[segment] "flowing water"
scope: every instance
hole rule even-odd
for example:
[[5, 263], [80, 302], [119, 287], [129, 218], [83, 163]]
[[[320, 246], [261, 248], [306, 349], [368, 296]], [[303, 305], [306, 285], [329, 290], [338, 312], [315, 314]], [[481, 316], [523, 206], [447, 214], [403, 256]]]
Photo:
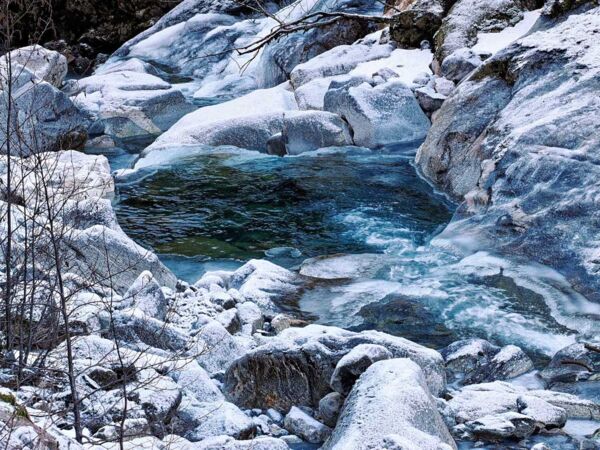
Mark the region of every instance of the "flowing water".
[[[252, 258], [265, 258], [294, 270], [304, 259], [322, 255], [355, 254], [357, 260], [378, 254], [369, 274], [361, 274], [351, 279], [316, 283], [303, 293], [297, 304], [298, 311], [318, 322], [353, 329], [378, 329], [439, 348], [460, 337], [476, 336], [522, 345], [540, 361], [574, 341], [578, 334], [598, 335], [598, 308], [574, 292], [561, 276], [547, 268], [525, 261], [508, 260], [484, 251], [469, 255], [458, 254], [448, 240], [435, 237], [452, 218], [454, 205], [438, 195], [417, 174], [412, 164], [416, 147], [411, 146], [373, 150], [350, 147], [317, 151], [295, 157], [280, 158], [233, 148], [183, 148], [164, 154], [159, 165], [146, 167], [137, 181], [119, 185], [116, 209], [121, 226], [136, 241], [155, 250], [178, 276], [192, 283], [208, 270], [234, 269]], [[113, 167], [129, 164], [133, 157], [121, 154], [112, 158]]]

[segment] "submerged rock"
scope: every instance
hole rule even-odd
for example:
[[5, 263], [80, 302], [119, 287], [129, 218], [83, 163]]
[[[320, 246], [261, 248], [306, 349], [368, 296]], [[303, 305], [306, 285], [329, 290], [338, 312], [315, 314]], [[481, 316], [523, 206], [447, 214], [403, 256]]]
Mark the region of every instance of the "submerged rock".
[[[332, 435], [322, 448], [326, 450], [357, 450], [365, 448], [400, 448], [413, 450], [455, 449], [456, 446], [444, 422], [438, 412], [422, 371], [417, 364], [407, 359], [394, 359], [375, 363], [361, 376], [347, 399], [336, 427]], [[388, 446], [389, 442], [397, 443], [398, 447]]]

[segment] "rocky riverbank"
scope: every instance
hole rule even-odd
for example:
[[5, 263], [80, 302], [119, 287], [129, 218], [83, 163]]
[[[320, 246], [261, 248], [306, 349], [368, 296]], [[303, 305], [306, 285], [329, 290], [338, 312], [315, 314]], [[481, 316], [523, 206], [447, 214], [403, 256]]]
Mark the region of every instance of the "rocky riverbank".
[[[202, 0], [187, 0], [120, 49], [92, 75], [77, 82], [65, 81], [67, 58], [42, 47], [20, 49], [0, 61], [2, 103], [0, 141], [0, 210], [3, 253], [10, 239], [10, 270], [1, 274], [3, 294], [9, 287], [22, 302], [7, 307], [19, 337], [14, 348], [3, 352], [0, 370], [0, 439], [8, 448], [89, 449], [115, 448], [198, 449], [444, 450], [461, 448], [520, 449], [592, 449], [600, 447], [600, 366], [594, 236], [597, 175], [594, 164], [600, 145], [597, 129], [600, 7], [596, 1], [401, 1], [387, 7], [372, 1], [297, 2], [290, 5], [270, 5], [267, 16]], [[260, 259], [248, 260], [239, 269], [207, 272], [193, 284], [177, 279], [151, 250], [142, 248], [123, 232], [114, 213], [115, 182], [134, 182], [154, 168], [195, 151], [231, 146], [290, 158], [327, 147], [356, 146], [374, 149], [423, 141], [415, 161], [424, 175], [461, 204], [456, 217], [435, 240], [468, 256], [482, 249], [529, 258], [557, 269], [583, 295], [565, 309], [582, 328], [565, 332], [571, 344], [544, 361], [517, 347], [469, 337], [436, 349], [376, 330], [353, 331], [315, 324], [296, 314], [299, 297], [316, 284], [365, 277], [382, 269], [381, 260], [394, 255], [338, 255], [309, 259], [293, 271]], [[250, 56], [240, 51], [283, 21], [298, 21], [310, 13], [341, 12], [351, 15], [323, 26], [283, 34]], [[106, 156], [139, 140], [150, 142], [132, 167], [112, 173]], [[363, 19], [368, 16], [391, 17], [389, 24]], [[545, 308], [558, 309], [545, 298]]]

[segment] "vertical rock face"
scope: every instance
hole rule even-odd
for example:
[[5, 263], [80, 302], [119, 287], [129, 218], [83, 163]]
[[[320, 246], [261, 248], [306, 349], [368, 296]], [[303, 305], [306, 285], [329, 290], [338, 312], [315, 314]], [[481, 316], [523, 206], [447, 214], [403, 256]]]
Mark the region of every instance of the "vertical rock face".
[[488, 238], [502, 250], [521, 253], [559, 270], [581, 291], [592, 299], [599, 300], [600, 244], [597, 239], [599, 223], [598, 209], [600, 140], [597, 132], [600, 107], [597, 94], [600, 88], [600, 53], [596, 42], [600, 28], [600, 8], [596, 7], [584, 12], [578, 10], [554, 22], [547, 20], [538, 25], [538, 30], [490, 58], [464, 81], [440, 109], [427, 138], [417, 154], [417, 163], [425, 175], [457, 199], [465, 200], [466, 219], [455, 226], [474, 233], [484, 240]]
[[375, 363], [360, 377], [347, 399], [333, 434], [323, 447], [324, 450], [356, 450], [370, 448], [400, 448], [408, 450], [435, 450], [457, 448], [442, 418], [438, 412], [422, 372], [417, 364], [407, 359], [393, 359]]
[[523, 18], [523, 12], [541, 5], [543, 2], [532, 0], [494, 0], [490, 1], [470, 0], [458, 0], [451, 9], [445, 18], [435, 37], [436, 51], [436, 58], [440, 63], [448, 56], [460, 48], [471, 47], [476, 43], [478, 32], [501, 30], [508, 25], [513, 25]]

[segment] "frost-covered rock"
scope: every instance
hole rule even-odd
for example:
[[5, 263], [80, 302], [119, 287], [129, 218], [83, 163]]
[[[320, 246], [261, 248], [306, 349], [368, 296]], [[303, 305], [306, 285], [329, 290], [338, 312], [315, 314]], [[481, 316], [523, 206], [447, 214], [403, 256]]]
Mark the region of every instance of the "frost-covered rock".
[[205, 439], [217, 436], [229, 436], [239, 439], [246, 439], [254, 435], [255, 426], [250, 418], [234, 405], [230, 403], [222, 401], [212, 402], [199, 402], [185, 395], [176, 413], [173, 425], [176, 431], [187, 439], [193, 442], [201, 441]]
[[274, 88], [262, 90], [256, 90], [246, 95], [227, 102], [202, 108], [183, 117], [144, 151], [144, 154], [175, 145], [179, 146], [188, 144], [217, 146], [222, 145], [231, 145], [243, 148], [262, 151], [266, 150], [266, 142], [274, 134], [282, 130], [284, 112], [297, 110], [296, 102], [292, 93], [283, 85]]
[[173, 325], [154, 318], [146, 314], [142, 310], [136, 309], [129, 309], [116, 312], [110, 315], [104, 311], [100, 317], [104, 329], [108, 329], [112, 326], [117, 337], [122, 340], [131, 344], [144, 344], [151, 347], [176, 352], [180, 352], [186, 350], [190, 341], [189, 337], [184, 330]]
[[397, 448], [417, 450], [448, 448], [457, 448], [444, 422], [438, 412], [422, 371], [416, 363], [407, 359], [393, 359], [375, 363], [361, 376], [347, 399], [333, 434], [323, 447], [324, 450], [350, 450], [368, 448], [396, 448], [383, 446], [384, 439], [393, 439], [404, 444]]
[[600, 348], [596, 345], [585, 343], [575, 343], [561, 350], [555, 354], [546, 368], [540, 372], [540, 376], [547, 384], [550, 387], [558, 383], [569, 383], [591, 379], [596, 379], [600, 378]]
[[395, 143], [416, 141], [425, 137], [430, 125], [429, 120], [420, 107], [413, 93], [403, 82], [396, 80], [388, 81], [378, 85], [373, 85], [357, 80], [339, 84], [332, 82], [325, 96], [324, 106], [325, 110], [337, 113], [347, 121], [352, 129], [354, 142], [357, 146], [374, 147]]
[[71, 92], [75, 103], [89, 114], [95, 120], [90, 130], [96, 134], [105, 134], [120, 138], [128, 138], [151, 135], [158, 135], [166, 130], [185, 114], [193, 110], [192, 106], [188, 103], [182, 93], [158, 77], [150, 74], [124, 70], [95, 75], [79, 80]]
[[[588, 220], [597, 210], [593, 199], [600, 173], [595, 162], [599, 148], [594, 137], [600, 108], [595, 100], [600, 72], [600, 57], [593, 37], [600, 31], [600, 10], [597, 6], [585, 12], [575, 11], [556, 24], [548, 23], [490, 58], [459, 86], [438, 112], [428, 136], [417, 155], [417, 164], [426, 176], [446, 192], [464, 202], [462, 220], [454, 223], [440, 238], [450, 238], [459, 234], [470, 236], [469, 242], [477, 242], [486, 248], [495, 247], [508, 254], [520, 254], [558, 270], [589, 299], [597, 301], [600, 284], [597, 274], [600, 251], [597, 222]], [[581, 316], [577, 329], [588, 326], [592, 335], [597, 325]], [[577, 73], [578, 83], [572, 84], [573, 72]]]
[[321, 423], [297, 407], [293, 406], [285, 417], [284, 421], [284, 425], [287, 430], [296, 435], [299, 436], [308, 442], [316, 444], [324, 442], [329, 436], [332, 430], [327, 426]]
[[174, 371], [171, 375], [178, 385], [199, 402], [217, 402], [225, 400], [222, 393], [204, 369], [196, 362], [187, 363], [181, 370]]
[[287, 154], [296, 155], [306, 152], [328, 147], [344, 146], [353, 144], [353, 139], [347, 125], [338, 115], [327, 112], [319, 111], [300, 111], [285, 114], [283, 124], [283, 133]]
[[236, 440], [233, 438], [226, 436], [221, 436], [213, 438], [209, 438], [195, 444], [193, 448], [195, 450], [289, 450], [289, 446], [283, 440], [265, 436], [261, 436], [251, 440]]
[[[528, 430], [532, 424], [535, 432], [563, 427], [568, 419], [577, 418], [592, 419], [597, 416], [600, 406], [589, 400], [582, 399], [573, 395], [543, 390], [529, 390], [503, 382], [494, 382], [467, 386], [458, 391], [452, 393], [448, 405], [453, 416], [452, 420], [458, 424], [455, 430], [459, 434], [465, 431], [478, 438], [486, 438], [492, 440], [498, 440], [504, 433], [508, 433], [515, 437], [519, 438], [522, 431], [519, 424], [525, 425]], [[518, 418], [518, 423], [513, 422], [511, 418]]]
[[347, 74], [357, 67], [359, 64], [388, 57], [394, 49], [391, 45], [374, 45], [367, 43], [358, 43], [353, 45], [344, 45], [338, 46], [306, 62], [295, 67], [290, 74], [290, 81], [296, 90], [302, 86], [312, 81], [335, 76]]
[[520, 348], [513, 345], [509, 345], [501, 348], [481, 339], [468, 339], [453, 343], [441, 351], [449, 371], [459, 377], [464, 385], [499, 380], [507, 380], [523, 374], [533, 369], [533, 362]]
[[124, 296], [124, 301], [139, 309], [148, 315], [156, 319], [163, 320], [166, 318], [168, 307], [168, 302], [159, 284], [150, 271], [146, 271], [141, 273], [137, 279], [127, 291]]
[[225, 328], [216, 321], [211, 321], [200, 329], [195, 338], [197, 340], [196, 347], [192, 350], [199, 364], [211, 375], [227, 370], [234, 361], [245, 353], [245, 347], [227, 332]]
[[232, 273], [228, 281], [228, 286], [238, 291], [245, 299], [258, 305], [264, 313], [271, 311], [277, 311], [276, 304], [279, 302], [298, 295], [303, 286], [302, 279], [296, 274], [290, 271], [265, 260], [251, 260]]
[[75, 230], [66, 237], [67, 251], [72, 251], [71, 256], [72, 266], [69, 271], [80, 274], [84, 277], [96, 277], [98, 283], [102, 284], [110, 280], [112, 286], [118, 293], [124, 293], [135, 281], [140, 273], [147, 270], [152, 273], [160, 285], [174, 288], [176, 280], [175, 276], [163, 265], [155, 254], [143, 248], [134, 242], [121, 231], [117, 231], [101, 225], [96, 225], [83, 230]]
[[319, 407], [318, 411], [320, 419], [328, 426], [333, 428], [336, 424], [344, 403], [345, 399], [340, 393], [336, 392], [332, 392], [323, 397], [319, 402]]
[[75, 149], [82, 148], [87, 138], [86, 124], [86, 118], [67, 96], [49, 83], [41, 79], [28, 69], [15, 63], [12, 64], [11, 81], [11, 120], [8, 122], [8, 75], [7, 64], [0, 62], [0, 119], [5, 124], [10, 123], [9, 130], [4, 126], [0, 131], [0, 153], [7, 154], [7, 141], [11, 146], [11, 155], [26, 156], [33, 154], [64, 149]]
[[425, 112], [430, 114], [436, 111], [440, 108], [447, 97], [444, 95], [437, 92], [433, 89], [429, 87], [423, 87], [415, 90], [415, 96], [421, 107]]
[[266, 339], [264, 344], [252, 350], [234, 362], [226, 373], [224, 390], [229, 398], [235, 403], [243, 407], [271, 407], [281, 410], [286, 410], [295, 405], [310, 405], [317, 408], [319, 402], [331, 389], [329, 384], [336, 366], [342, 357], [361, 344], [375, 344], [383, 346], [396, 358], [410, 358], [421, 366], [431, 390], [436, 395], [445, 389], [445, 374], [441, 356], [436, 352], [404, 339], [373, 331], [356, 333], [333, 327], [310, 325], [304, 328], [288, 328], [275, 337]]
[[[10, 54], [10, 60], [12, 64], [24, 67], [39, 79], [48, 83], [57, 88], [61, 86], [63, 81], [67, 74], [68, 69], [66, 57], [55, 51], [49, 50], [39, 45], [34, 45], [13, 50]], [[0, 60], [0, 66], [6, 65], [8, 60], [7, 56], [3, 56]]]
[[441, 72], [444, 77], [456, 83], [458, 83], [464, 79], [467, 75], [480, 66], [481, 66], [482, 62], [481, 58], [471, 50], [466, 48], [456, 50], [444, 59], [441, 65]]
[[507, 412], [492, 416], [485, 416], [481, 418], [467, 423], [466, 427], [473, 437], [486, 441], [498, 441], [509, 438], [522, 439], [527, 437], [534, 433], [535, 429], [535, 421], [530, 417], [526, 415], [513, 412]]
[[340, 359], [336, 366], [331, 378], [330, 385], [334, 390], [343, 395], [347, 395], [360, 375], [365, 371], [373, 364], [378, 361], [392, 358], [391, 352], [381, 345], [369, 344], [362, 344], [355, 347]]
[[261, 329], [264, 324], [264, 317], [259, 307], [255, 303], [249, 302], [239, 303], [237, 307], [237, 315], [241, 324], [243, 333], [250, 335], [254, 334], [259, 329]]

